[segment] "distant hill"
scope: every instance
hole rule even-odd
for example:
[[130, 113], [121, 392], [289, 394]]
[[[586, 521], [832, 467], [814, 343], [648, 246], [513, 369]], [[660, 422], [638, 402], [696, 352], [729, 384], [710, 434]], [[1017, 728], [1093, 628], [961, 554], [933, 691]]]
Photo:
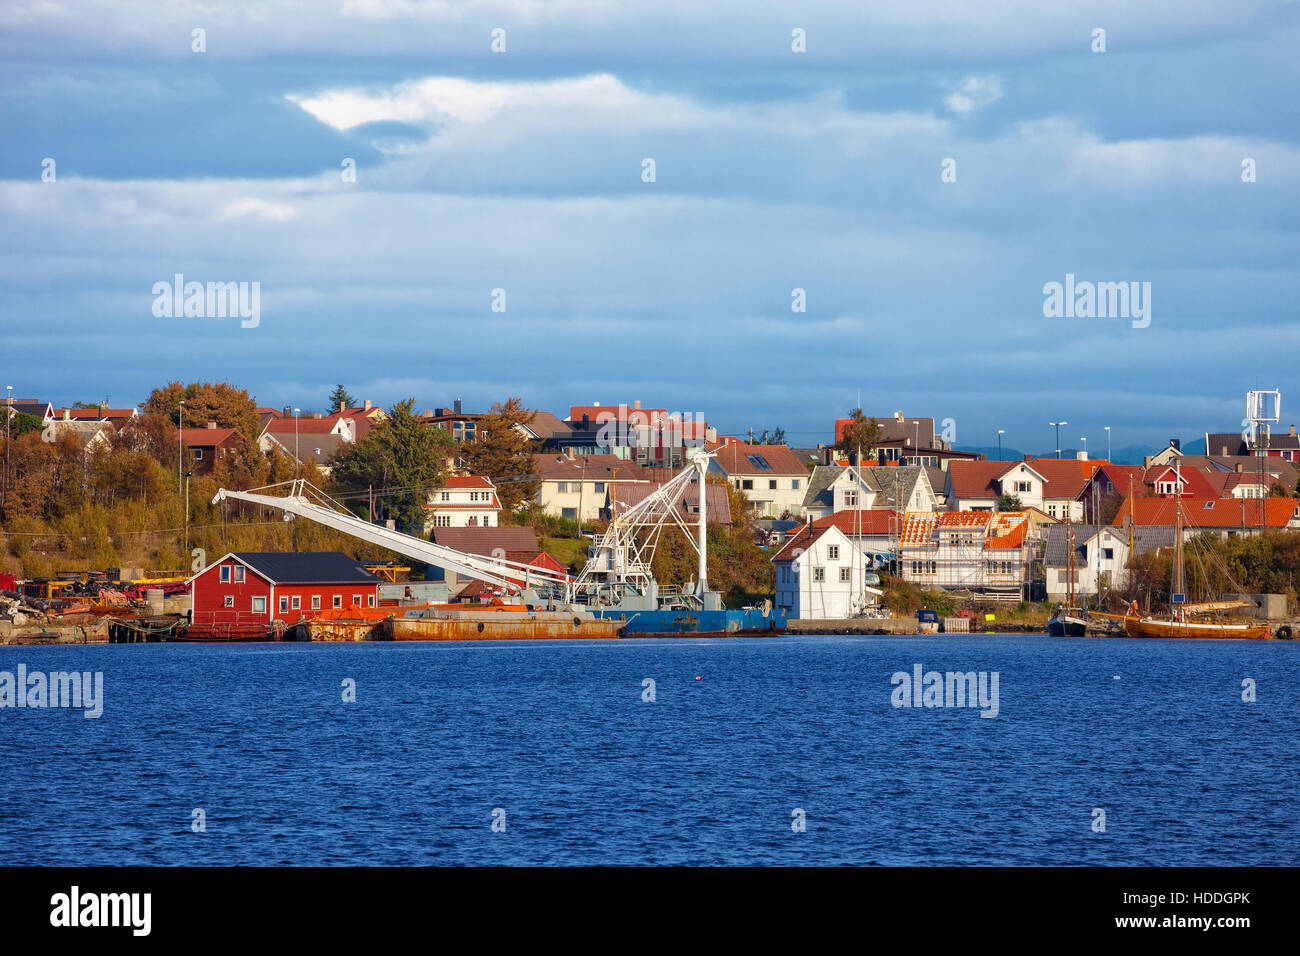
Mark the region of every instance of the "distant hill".
[[[1111, 460], [1117, 464], [1141, 465], [1145, 457], [1157, 454], [1162, 448], [1146, 445], [1133, 445], [1113, 449]], [[984, 454], [989, 461], [998, 461], [998, 446], [955, 446], [955, 450], [971, 453]], [[1009, 462], [1023, 460], [1025, 454], [1019, 449], [1003, 446], [1001, 459]], [[1203, 454], [1204, 438], [1198, 441], [1184, 446], [1184, 452], [1188, 454]], [[1033, 457], [1056, 457], [1055, 448], [1034, 453]], [[1093, 457], [1105, 457], [1104, 444], [1101, 449], [1089, 448], [1089, 454]], [[1062, 457], [1073, 458], [1080, 449], [1069, 448], [1062, 450]], [[1197, 446], [1201, 447], [1199, 451], [1191, 450]]]

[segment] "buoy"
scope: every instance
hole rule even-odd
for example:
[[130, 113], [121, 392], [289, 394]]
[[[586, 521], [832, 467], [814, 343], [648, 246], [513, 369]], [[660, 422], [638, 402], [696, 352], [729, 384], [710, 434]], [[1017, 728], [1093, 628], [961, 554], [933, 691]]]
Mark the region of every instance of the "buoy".
[[702, 676], [701, 675], [697, 675], [695, 678], [695, 680], [702, 680]]
[[1122, 679], [1121, 678], [1119, 675], [1115, 675], [1114, 674], [1113, 679], [1118, 680]]

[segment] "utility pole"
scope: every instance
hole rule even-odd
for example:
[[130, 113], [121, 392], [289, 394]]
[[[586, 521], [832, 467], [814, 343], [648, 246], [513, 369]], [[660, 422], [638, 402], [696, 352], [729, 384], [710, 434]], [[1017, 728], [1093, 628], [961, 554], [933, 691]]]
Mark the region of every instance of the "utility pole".
[[7, 390], [6, 403], [6, 446], [4, 492], [3, 500], [6, 507], [9, 487], [10, 459], [10, 422], [13, 412], [12, 385], [8, 385]]

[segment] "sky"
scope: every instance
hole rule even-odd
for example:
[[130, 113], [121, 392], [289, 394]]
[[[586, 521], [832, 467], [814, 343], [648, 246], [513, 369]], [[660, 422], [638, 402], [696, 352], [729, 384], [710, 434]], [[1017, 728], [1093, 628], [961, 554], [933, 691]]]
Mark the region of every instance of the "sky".
[[[1282, 389], [1282, 429], [1289, 425], [1300, 299], [1300, 4], [1291, 0], [1100, 2], [826, 3], [350, 0], [227, 4], [5, 0], [0, 12], [0, 371], [19, 397], [134, 405], [166, 381], [233, 381], [266, 405], [321, 408], [335, 382], [360, 399], [480, 410], [511, 395], [563, 416], [571, 404], [631, 402], [704, 416], [726, 434], [781, 427], [795, 446], [833, 440], [832, 422], [860, 403], [870, 414], [951, 417], [958, 445], [1015, 447], [1040, 452], [1056, 447], [1050, 421], [1069, 420], [1062, 445], [1138, 445], [1239, 429], [1247, 389]], [[223, 316], [159, 316], [155, 289], [178, 274], [190, 281], [259, 283], [257, 324]], [[1046, 285], [1067, 278], [1149, 288], [1149, 319], [1045, 315]]]

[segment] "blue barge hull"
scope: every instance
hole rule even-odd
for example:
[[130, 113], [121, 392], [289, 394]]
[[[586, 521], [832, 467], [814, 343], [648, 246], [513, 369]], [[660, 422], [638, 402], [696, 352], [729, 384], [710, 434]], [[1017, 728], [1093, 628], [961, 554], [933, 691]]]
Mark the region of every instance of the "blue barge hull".
[[663, 637], [692, 636], [701, 637], [763, 635], [779, 634], [786, 629], [785, 609], [775, 608], [766, 613], [760, 609], [728, 609], [713, 611], [674, 610], [637, 611], [597, 610], [592, 612], [595, 616], [607, 618], [625, 618], [625, 623], [619, 634], [625, 637]]

